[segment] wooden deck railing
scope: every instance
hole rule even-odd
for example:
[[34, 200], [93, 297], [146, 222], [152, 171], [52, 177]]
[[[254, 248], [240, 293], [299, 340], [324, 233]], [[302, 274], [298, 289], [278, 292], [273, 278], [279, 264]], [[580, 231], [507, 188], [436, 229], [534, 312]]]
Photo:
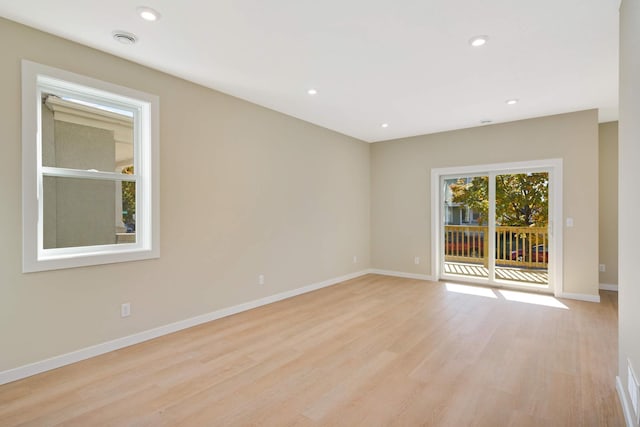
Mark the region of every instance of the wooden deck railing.
[[484, 262], [486, 267], [487, 261], [484, 254], [488, 253], [488, 241], [485, 237], [488, 231], [488, 227], [478, 226], [459, 226], [447, 225], [445, 228], [444, 245], [445, 255], [445, 261], [474, 262]]
[[[548, 268], [548, 236], [546, 227], [520, 227], [496, 226], [495, 253], [496, 265], [529, 268]], [[485, 255], [489, 253], [488, 246], [488, 226], [469, 226], [447, 225], [444, 232], [444, 241], [445, 261], [458, 262], [483, 263], [484, 267], [488, 265], [488, 259]]]

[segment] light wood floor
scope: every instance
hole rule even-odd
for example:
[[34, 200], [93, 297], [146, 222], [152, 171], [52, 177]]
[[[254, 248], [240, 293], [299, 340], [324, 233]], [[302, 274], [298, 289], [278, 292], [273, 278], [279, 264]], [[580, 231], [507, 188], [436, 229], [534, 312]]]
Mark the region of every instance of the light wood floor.
[[317, 426], [381, 426], [624, 426], [614, 386], [617, 358], [617, 294], [602, 292], [602, 304], [562, 300], [567, 309], [507, 300], [499, 291], [482, 289], [483, 296], [466, 294], [471, 289], [408, 279], [369, 275], [348, 282], [223, 319], [0, 387], [0, 425], [149, 426], [177, 425], [194, 426]]

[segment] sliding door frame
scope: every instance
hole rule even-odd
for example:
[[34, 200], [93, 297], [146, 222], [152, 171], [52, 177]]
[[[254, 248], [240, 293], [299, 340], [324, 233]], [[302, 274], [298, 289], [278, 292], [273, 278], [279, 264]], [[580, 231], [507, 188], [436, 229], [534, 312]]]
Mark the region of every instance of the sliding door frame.
[[[549, 221], [548, 225], [550, 260], [548, 267], [549, 289], [557, 298], [563, 294], [563, 208], [562, 204], [563, 198], [563, 164], [562, 159], [546, 159], [521, 162], [515, 162], [440, 168], [431, 169], [431, 256], [432, 276], [437, 280], [443, 279], [445, 275], [442, 266], [443, 233], [441, 231], [445, 222], [441, 186], [443, 177], [473, 175], [485, 175], [493, 178], [498, 174], [502, 174], [543, 171], [549, 173]], [[495, 262], [494, 257], [490, 257], [489, 279], [476, 280], [465, 278], [456, 278], [456, 280], [467, 281], [501, 287], [509, 287], [509, 285], [491, 279], [495, 268]], [[489, 192], [490, 200], [495, 199], [495, 179], [489, 179]], [[495, 226], [495, 206], [490, 203], [489, 222]], [[495, 236], [489, 232], [488, 240], [490, 249], [495, 247]]]

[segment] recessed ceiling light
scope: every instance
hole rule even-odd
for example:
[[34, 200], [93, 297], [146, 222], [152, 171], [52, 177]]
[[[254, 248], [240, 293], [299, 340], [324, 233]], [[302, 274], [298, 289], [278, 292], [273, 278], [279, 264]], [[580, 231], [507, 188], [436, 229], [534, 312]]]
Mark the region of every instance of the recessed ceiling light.
[[520, 101], [517, 99], [507, 99], [509, 100], [505, 101], [507, 105], [514, 105], [518, 103]]
[[307, 93], [312, 96], [317, 94], [318, 93], [316, 89], [312, 88], [308, 90]]
[[482, 46], [486, 44], [488, 40], [488, 36], [484, 35], [479, 35], [481, 36], [476, 36], [471, 38], [469, 41], [470, 45], [474, 47], [478, 47]]
[[157, 21], [160, 17], [161, 15], [155, 10], [151, 8], [147, 7], [139, 7], [138, 6], [137, 11], [141, 18], [147, 21], [154, 22], [152, 21]]
[[130, 45], [134, 44], [137, 42], [137, 38], [134, 34], [122, 31], [114, 31], [112, 35], [114, 39], [123, 44]]
[[388, 128], [389, 126], [389, 124], [387, 123], [382, 123], [381, 126], [383, 128]]

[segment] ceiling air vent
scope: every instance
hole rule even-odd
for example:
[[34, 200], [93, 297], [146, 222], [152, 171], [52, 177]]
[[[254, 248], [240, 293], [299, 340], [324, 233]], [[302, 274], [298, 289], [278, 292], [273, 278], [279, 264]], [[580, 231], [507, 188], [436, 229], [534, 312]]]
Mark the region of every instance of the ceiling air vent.
[[137, 38], [134, 34], [122, 31], [115, 31], [113, 34], [113, 38], [119, 42], [123, 44], [130, 45], [134, 44], [137, 42]]

